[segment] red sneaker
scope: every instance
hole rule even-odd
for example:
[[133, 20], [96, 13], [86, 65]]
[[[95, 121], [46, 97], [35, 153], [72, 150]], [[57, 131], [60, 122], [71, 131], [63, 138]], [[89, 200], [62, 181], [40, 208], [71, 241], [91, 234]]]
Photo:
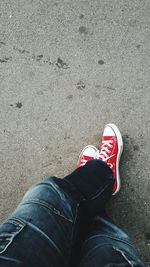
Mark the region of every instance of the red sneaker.
[[104, 161], [109, 165], [112, 170], [115, 180], [113, 190], [113, 195], [114, 195], [119, 191], [120, 187], [119, 165], [120, 158], [123, 150], [123, 142], [121, 134], [119, 130], [116, 125], [112, 124], [107, 124], [105, 127], [103, 134], [102, 139], [100, 146], [100, 150], [98, 158], [103, 161]]
[[98, 149], [92, 145], [89, 145], [85, 147], [82, 151], [79, 157], [79, 159], [77, 163], [77, 168], [79, 168], [81, 166], [85, 165], [87, 161], [92, 160], [97, 158], [98, 153]]

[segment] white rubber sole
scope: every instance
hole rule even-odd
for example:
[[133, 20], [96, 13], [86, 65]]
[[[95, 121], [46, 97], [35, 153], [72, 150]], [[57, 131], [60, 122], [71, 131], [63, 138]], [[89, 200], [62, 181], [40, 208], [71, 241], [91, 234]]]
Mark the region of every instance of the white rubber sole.
[[121, 184], [120, 179], [119, 166], [120, 158], [122, 154], [123, 150], [123, 141], [122, 136], [118, 128], [115, 124], [108, 124], [104, 127], [108, 126], [111, 127], [115, 134], [117, 138], [118, 144], [118, 153], [116, 161], [116, 173], [117, 187], [114, 193], [113, 194], [113, 195], [117, 194], [120, 189]]

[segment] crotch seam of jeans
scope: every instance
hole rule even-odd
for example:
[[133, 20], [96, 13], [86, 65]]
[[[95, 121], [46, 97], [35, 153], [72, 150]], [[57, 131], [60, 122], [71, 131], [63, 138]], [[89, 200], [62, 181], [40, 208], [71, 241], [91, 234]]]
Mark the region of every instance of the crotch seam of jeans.
[[100, 192], [96, 193], [96, 195], [91, 198], [83, 200], [84, 201], [90, 201], [94, 200], [101, 195], [104, 191], [105, 189], [106, 191], [106, 187], [107, 188], [111, 185], [109, 184], [108, 184], [104, 186]]
[[89, 237], [86, 241], [85, 239], [85, 243], [92, 239], [99, 237], [103, 237], [110, 238], [110, 239], [118, 241], [126, 244], [132, 247], [132, 244], [129, 242], [124, 240], [124, 239], [117, 237], [119, 238], [115, 237], [111, 236], [112, 235], [98, 234], [100, 235], [95, 235], [91, 237]]
[[58, 210], [51, 205], [49, 205], [45, 202], [38, 199], [31, 199], [33, 200], [26, 201], [20, 204], [21, 205], [31, 204], [40, 205], [46, 208], [57, 215], [63, 218], [72, 223], [73, 223], [73, 220], [69, 218], [68, 218], [65, 216]]

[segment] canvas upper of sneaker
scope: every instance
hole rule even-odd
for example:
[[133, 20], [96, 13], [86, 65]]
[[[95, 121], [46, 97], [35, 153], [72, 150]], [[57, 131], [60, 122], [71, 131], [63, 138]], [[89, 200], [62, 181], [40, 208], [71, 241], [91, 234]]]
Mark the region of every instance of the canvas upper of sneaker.
[[87, 146], [82, 150], [82, 151], [79, 157], [79, 159], [77, 163], [77, 168], [78, 168], [86, 164], [87, 161], [92, 160], [97, 158], [98, 150], [97, 148], [91, 145]]
[[100, 150], [98, 158], [108, 164], [112, 170], [114, 178], [113, 194], [115, 194], [119, 191], [120, 187], [119, 165], [119, 163], [120, 158], [123, 148], [123, 143], [121, 134], [119, 130], [116, 125], [112, 124], [107, 124], [104, 130], [104, 132], [102, 138], [102, 140], [100, 146]]
[[95, 159], [99, 159], [105, 162], [109, 165], [112, 170], [114, 178], [113, 195], [117, 193], [119, 191], [120, 187], [119, 166], [119, 162], [120, 158], [123, 148], [123, 143], [121, 134], [119, 130], [116, 125], [112, 124], [107, 124], [104, 130], [101, 143], [100, 146], [100, 150], [99, 150], [95, 147], [92, 145], [86, 146], [82, 151], [79, 157], [79, 159], [77, 163], [77, 168], [78, 168], [86, 164], [87, 161]]

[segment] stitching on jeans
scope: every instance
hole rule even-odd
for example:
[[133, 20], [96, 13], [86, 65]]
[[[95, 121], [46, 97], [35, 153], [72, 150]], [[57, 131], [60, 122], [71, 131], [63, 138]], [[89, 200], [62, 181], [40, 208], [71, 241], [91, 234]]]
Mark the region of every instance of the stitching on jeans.
[[[76, 206], [75, 214], [74, 227], [72, 227], [71, 238], [71, 248], [73, 245], [73, 238], [74, 230], [77, 219], [77, 218], [79, 207], [79, 205], [80, 207], [79, 202]], [[70, 251], [70, 256], [71, 254], [71, 249]]]
[[11, 234], [7, 232], [0, 234], [0, 239], [2, 237], [6, 237], [10, 236], [11, 238], [12, 234], [14, 234], [14, 232]]
[[110, 247], [119, 252], [120, 254], [121, 252], [121, 254], [126, 261], [128, 262], [131, 267], [135, 267], [134, 266], [131, 261], [127, 258], [124, 252], [113, 246], [111, 245], [113, 244], [103, 244], [101, 245], [99, 244], [93, 247], [92, 248], [86, 255], [85, 257], [88, 257], [92, 252], [94, 250], [98, 248], [103, 247], [103, 248], [106, 247]]
[[[103, 247], [107, 246], [106, 247], [111, 245], [109, 244], [101, 244], [103, 245], [98, 244], [98, 245], [91, 247], [93, 248], [89, 251], [87, 253], [85, 257], [88, 257], [92, 252], [94, 250], [101, 247], [105, 248]], [[85, 247], [85, 242], [84, 245]]]
[[135, 267], [134, 266], [132, 263], [127, 257], [123, 251], [115, 247], [113, 247], [113, 249], [121, 254], [124, 259], [128, 262], [131, 267]]
[[47, 235], [44, 231], [37, 226], [30, 222], [26, 222], [28, 223], [26, 224], [39, 234], [43, 236], [45, 237], [43, 238], [46, 238], [53, 246], [57, 251], [62, 258], [65, 256], [61, 253], [61, 251], [57, 245], [57, 243], [56, 245], [52, 238]]
[[[40, 184], [44, 185], [48, 186], [47, 185], [51, 187], [51, 189], [55, 190], [55, 191], [62, 200], [62, 192], [60, 192], [60, 188], [59, 185], [52, 180], [49, 180], [49, 183], [47, 183], [47, 180], [45, 181], [46, 180], [42, 181], [43, 182], [38, 185], [42, 185]], [[65, 197], [65, 194], [63, 190], [63, 197]], [[57, 177], [53, 177], [51, 178], [56, 178]], [[52, 177], [48, 177], [50, 178]]]
[[24, 223], [20, 220], [19, 219], [17, 224], [17, 220], [15, 218], [11, 218], [4, 222], [4, 224], [7, 223], [13, 224], [13, 225], [21, 227], [19, 228], [21, 229], [17, 229], [17, 227], [15, 232], [12, 231], [11, 233], [6, 233], [0, 234], [0, 238], [1, 237], [9, 237], [6, 239], [6, 238], [4, 239], [7, 240], [8, 242], [8, 243], [4, 248], [4, 250], [3, 248], [1, 252], [0, 250], [0, 255], [7, 250], [7, 249], [11, 244], [16, 236], [23, 230], [26, 225], [25, 223]]
[[20, 225], [18, 226], [23, 227], [26, 225], [23, 221], [20, 220], [20, 219], [13, 217], [15, 218], [11, 218], [6, 221], [10, 222], [9, 221], [16, 226]]
[[31, 199], [33, 200], [26, 201], [23, 203], [20, 204], [22, 205], [31, 204], [40, 205], [48, 209], [52, 212], [53, 212], [57, 215], [67, 220], [72, 223], [73, 223], [73, 220], [69, 218], [68, 218], [62, 214], [59, 210], [55, 209], [52, 205], [48, 205], [45, 201], [42, 201], [38, 199]]
[[8, 243], [4, 248], [4, 250], [3, 248], [1, 252], [0, 250], [0, 255], [7, 250], [7, 249], [12, 242], [16, 235], [14, 236], [12, 236], [9, 241]]
[[110, 186], [109, 185], [108, 183], [103, 189], [94, 196], [88, 200], [93, 200], [103, 193], [106, 188]]
[[124, 240], [125, 239], [115, 237], [110, 235], [100, 234], [99, 235], [95, 235], [91, 237], [86, 240], [85, 239], [85, 243], [89, 241], [87, 240], [90, 240], [96, 237], [102, 237], [100, 236], [105, 237], [106, 237], [114, 240], [122, 242], [132, 247], [132, 244]]
[[[63, 182], [64, 181], [73, 187], [75, 191], [79, 190], [80, 193], [82, 197], [82, 200], [86, 200], [84, 196], [80, 190], [80, 189], [77, 189], [74, 185], [74, 184], [67, 180], [65, 179], [67, 178], [63, 178]], [[72, 200], [70, 196], [67, 192], [63, 191], [63, 192], [67, 194], [67, 198], [68, 196], [72, 202]], [[77, 204], [79, 202], [77, 200], [73, 200], [76, 201]], [[62, 190], [63, 190], [63, 189], [62, 188]]]

